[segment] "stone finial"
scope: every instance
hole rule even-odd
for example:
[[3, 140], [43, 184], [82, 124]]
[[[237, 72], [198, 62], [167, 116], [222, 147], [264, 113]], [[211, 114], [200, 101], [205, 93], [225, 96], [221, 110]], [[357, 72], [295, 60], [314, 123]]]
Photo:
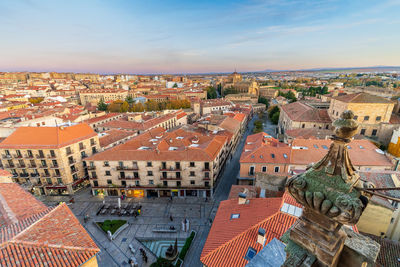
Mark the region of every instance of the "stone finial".
[[354, 119], [354, 114], [351, 110], [347, 110], [342, 113], [340, 118], [333, 122], [333, 126], [335, 127], [335, 136], [333, 137], [339, 138], [348, 142], [350, 142], [352, 137], [356, 134], [357, 131], [359, 126], [357, 122]]

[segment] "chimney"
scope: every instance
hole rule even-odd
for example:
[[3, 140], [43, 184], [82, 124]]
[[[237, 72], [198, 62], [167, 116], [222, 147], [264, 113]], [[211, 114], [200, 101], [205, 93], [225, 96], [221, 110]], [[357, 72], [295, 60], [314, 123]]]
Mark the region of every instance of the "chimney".
[[241, 205], [246, 204], [247, 200], [247, 195], [245, 193], [241, 192], [240, 194], [239, 192], [238, 199], [238, 204]]
[[261, 244], [263, 247], [265, 244], [266, 239], [265, 236], [266, 233], [265, 229], [261, 228], [259, 228], [257, 238], [257, 243]]

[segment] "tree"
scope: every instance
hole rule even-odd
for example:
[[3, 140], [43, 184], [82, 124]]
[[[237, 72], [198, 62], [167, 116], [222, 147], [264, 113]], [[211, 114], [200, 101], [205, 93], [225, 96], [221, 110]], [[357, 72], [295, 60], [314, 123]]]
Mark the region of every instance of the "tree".
[[99, 101], [97, 106], [98, 110], [103, 111], [107, 111], [107, 109], [108, 105], [105, 103], [103, 99], [99, 99], [101, 100]]
[[269, 118], [272, 119], [272, 116], [276, 113], [280, 112], [279, 107], [277, 106], [273, 106], [268, 112]]
[[29, 98], [29, 102], [33, 104], [37, 104], [43, 101], [45, 99], [42, 97], [36, 97], [32, 98], [33, 97]]
[[262, 120], [258, 120], [254, 122], [254, 126], [255, 126], [253, 130], [253, 133], [258, 133], [263, 131], [263, 125]]
[[269, 104], [269, 100], [266, 98], [262, 96], [259, 96], [258, 101], [258, 103], [261, 103], [266, 105], [266, 108], [268, 108]]
[[274, 124], [278, 124], [280, 115], [280, 111], [276, 112], [272, 115], [271, 122]]
[[217, 92], [215, 88], [216, 87], [210, 86], [207, 89], [207, 99], [213, 99], [217, 98]]
[[127, 102], [128, 102], [129, 105], [133, 104], [134, 101], [131, 95], [128, 95], [125, 100]]
[[175, 82], [172, 88], [177, 88], [178, 86], [177, 82], [176, 84]]
[[125, 101], [121, 104], [120, 105], [119, 112], [122, 113], [124, 113], [128, 111], [129, 109], [129, 105], [127, 101]]

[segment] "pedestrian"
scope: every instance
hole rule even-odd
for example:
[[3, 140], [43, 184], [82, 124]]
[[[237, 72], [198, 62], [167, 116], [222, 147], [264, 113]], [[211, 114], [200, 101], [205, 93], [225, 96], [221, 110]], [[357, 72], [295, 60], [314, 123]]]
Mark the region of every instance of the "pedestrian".
[[171, 214], [170, 217], [170, 221], [173, 221], [173, 218]]

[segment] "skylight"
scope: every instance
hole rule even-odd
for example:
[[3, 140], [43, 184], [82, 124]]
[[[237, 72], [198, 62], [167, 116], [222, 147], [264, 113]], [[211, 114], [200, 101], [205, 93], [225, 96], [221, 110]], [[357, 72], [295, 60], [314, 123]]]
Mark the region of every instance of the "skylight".
[[170, 148], [167, 150], [172, 151], [178, 150], [178, 147], [168, 147]]
[[231, 219], [236, 219], [240, 218], [240, 214], [231, 214]]
[[150, 150], [150, 148], [145, 146], [141, 146], [141, 148], [140, 146], [138, 150]]
[[257, 254], [257, 252], [254, 248], [250, 247], [249, 246], [247, 253], [246, 251], [245, 259], [249, 261]]
[[271, 154], [271, 157], [274, 158], [275, 158], [275, 154]]
[[199, 144], [192, 144], [190, 145], [188, 146], [190, 147], [199, 147]]
[[283, 212], [293, 216], [297, 217], [301, 216], [302, 212], [303, 209], [287, 203], [285, 203], [282, 205], [281, 212]]
[[177, 136], [176, 139], [181, 140], [185, 138], [181, 136]]
[[287, 154], [284, 153], [283, 156], [284, 158], [288, 158]]
[[361, 144], [359, 147], [360, 149], [364, 149], [364, 148]]
[[322, 145], [323, 150], [324, 149], [328, 149], [329, 148], [325, 145]]
[[315, 144], [313, 145], [315, 149], [316, 147], [318, 150], [318, 145]]

